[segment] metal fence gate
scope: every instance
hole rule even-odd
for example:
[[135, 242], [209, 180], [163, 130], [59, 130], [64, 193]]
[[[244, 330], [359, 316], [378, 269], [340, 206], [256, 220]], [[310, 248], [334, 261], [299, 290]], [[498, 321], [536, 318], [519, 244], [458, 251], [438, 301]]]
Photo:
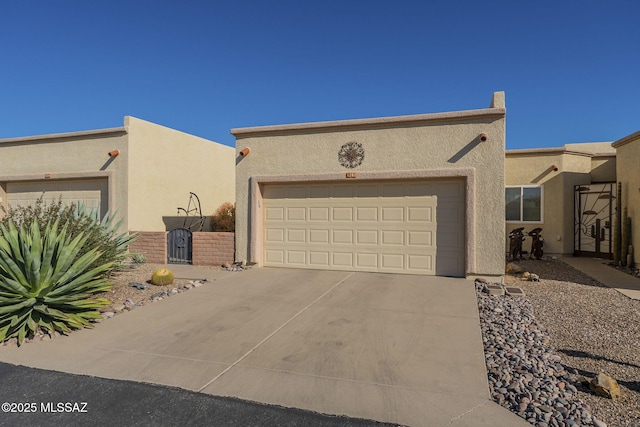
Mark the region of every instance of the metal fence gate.
[[612, 259], [612, 227], [614, 215], [613, 206], [615, 183], [601, 183], [599, 184], [578, 185], [574, 187], [575, 195], [575, 213], [574, 256], [590, 256], [608, 259]]
[[183, 228], [177, 228], [169, 232], [167, 236], [167, 246], [168, 264], [192, 264], [192, 233], [190, 230]]

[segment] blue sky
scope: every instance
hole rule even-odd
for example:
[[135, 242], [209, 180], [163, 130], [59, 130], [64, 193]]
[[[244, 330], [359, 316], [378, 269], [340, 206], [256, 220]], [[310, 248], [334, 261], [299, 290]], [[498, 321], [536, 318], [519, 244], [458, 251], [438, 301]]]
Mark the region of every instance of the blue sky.
[[640, 4], [637, 0], [563, 1], [374, 0], [270, 1], [164, 0], [0, 0], [0, 138], [96, 129], [122, 126], [126, 114], [233, 146], [236, 142], [228, 130], [239, 127], [454, 111], [488, 107], [493, 91], [505, 91], [507, 108], [507, 148], [555, 147], [574, 142], [615, 140], [640, 129]]

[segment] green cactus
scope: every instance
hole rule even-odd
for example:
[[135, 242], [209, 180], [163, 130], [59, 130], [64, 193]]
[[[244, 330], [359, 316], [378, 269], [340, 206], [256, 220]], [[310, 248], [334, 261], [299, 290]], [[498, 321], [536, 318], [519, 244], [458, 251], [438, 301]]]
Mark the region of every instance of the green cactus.
[[613, 254], [614, 262], [617, 266], [621, 263], [622, 231], [622, 207], [621, 209], [622, 201], [622, 184], [620, 181], [617, 185], [617, 191], [616, 206], [614, 222], [613, 245]]
[[631, 218], [628, 217], [627, 212], [626, 206], [623, 211], [622, 233], [621, 252], [620, 257], [621, 255], [621, 262], [623, 267], [627, 267], [627, 260], [628, 250], [630, 243], [630, 234]]
[[159, 268], [153, 272], [151, 280], [152, 284], [160, 286], [169, 285], [173, 283], [174, 279], [174, 275], [172, 271], [166, 268]]

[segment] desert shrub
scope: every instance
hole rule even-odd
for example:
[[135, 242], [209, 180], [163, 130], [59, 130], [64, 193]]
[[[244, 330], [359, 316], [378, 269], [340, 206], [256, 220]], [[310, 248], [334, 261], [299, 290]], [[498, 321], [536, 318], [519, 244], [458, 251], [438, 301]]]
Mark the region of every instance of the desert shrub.
[[217, 209], [215, 213], [212, 217], [212, 221], [214, 225], [214, 231], [235, 232], [235, 205], [228, 202], [225, 202]]
[[131, 254], [132, 261], [136, 264], [143, 264], [147, 262], [145, 255], [141, 253], [133, 253], [135, 254]]
[[0, 342], [16, 336], [19, 345], [39, 329], [50, 332], [58, 331], [65, 333], [75, 329], [92, 326], [92, 320], [100, 318], [99, 308], [107, 306], [111, 303], [103, 298], [91, 299], [92, 295], [110, 290], [110, 284], [104, 274], [112, 268], [112, 263], [95, 264], [102, 254], [96, 246], [80, 254], [90, 236], [81, 231], [74, 236], [69, 233], [70, 224], [61, 226], [59, 221], [47, 224], [42, 233], [40, 221], [34, 218], [27, 226], [23, 225], [18, 228], [9, 220], [8, 225], [0, 224]]
[[67, 226], [67, 232], [72, 238], [82, 233], [86, 238], [77, 256], [80, 257], [94, 248], [98, 250], [100, 254], [91, 267], [107, 264], [111, 265], [110, 269], [104, 273], [108, 274], [114, 269], [120, 268], [123, 262], [128, 257], [128, 245], [135, 240], [135, 236], [118, 232], [122, 220], [116, 221], [114, 216], [108, 212], [102, 220], [98, 220], [98, 213], [73, 203], [66, 205], [60, 200], [47, 204], [41, 196], [33, 205], [2, 208], [5, 214], [0, 223], [6, 227], [12, 222], [18, 228], [23, 227], [28, 229], [34, 223], [38, 224], [41, 235], [48, 225], [57, 222], [63, 227]]

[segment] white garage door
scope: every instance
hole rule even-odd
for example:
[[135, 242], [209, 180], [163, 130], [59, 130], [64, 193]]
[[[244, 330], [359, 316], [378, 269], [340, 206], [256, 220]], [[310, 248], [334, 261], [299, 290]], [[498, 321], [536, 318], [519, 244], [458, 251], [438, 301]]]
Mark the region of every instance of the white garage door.
[[421, 182], [383, 182], [265, 185], [263, 189], [264, 215], [264, 265], [285, 267], [456, 276], [464, 276], [464, 243], [465, 231], [464, 186], [461, 180], [432, 180]]
[[42, 196], [44, 201], [48, 204], [52, 202], [57, 202], [60, 198], [65, 206], [74, 203], [79, 206], [85, 206], [89, 211], [100, 213], [100, 218], [102, 218], [108, 208], [108, 184], [107, 179], [87, 179], [84, 180], [29, 181], [15, 182], [7, 183], [7, 201], [9, 206], [22, 206], [33, 205], [37, 199]]

